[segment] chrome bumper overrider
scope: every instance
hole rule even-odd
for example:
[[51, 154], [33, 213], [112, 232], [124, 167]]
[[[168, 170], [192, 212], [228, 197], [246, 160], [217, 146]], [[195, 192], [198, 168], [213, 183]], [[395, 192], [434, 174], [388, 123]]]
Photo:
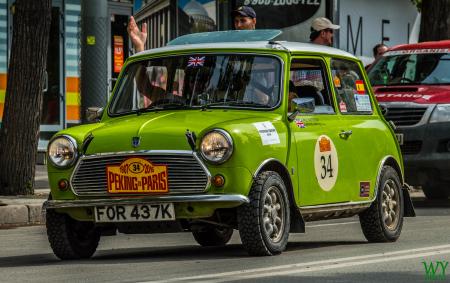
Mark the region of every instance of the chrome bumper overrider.
[[65, 208], [88, 207], [119, 204], [140, 204], [163, 203], [167, 202], [176, 203], [193, 202], [208, 203], [221, 202], [236, 203], [236, 206], [245, 203], [249, 203], [249, 199], [245, 196], [241, 195], [195, 195], [191, 196], [163, 196], [148, 198], [124, 198], [102, 199], [71, 200], [48, 200], [43, 205], [43, 209]]

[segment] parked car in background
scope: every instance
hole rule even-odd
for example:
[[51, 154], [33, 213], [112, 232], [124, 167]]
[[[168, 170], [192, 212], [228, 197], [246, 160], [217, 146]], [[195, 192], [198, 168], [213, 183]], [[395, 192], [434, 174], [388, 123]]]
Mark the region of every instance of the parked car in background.
[[201, 246], [224, 246], [230, 239], [234, 230], [238, 230], [244, 247], [250, 255], [273, 255], [281, 253], [286, 247], [290, 233], [305, 232], [305, 221], [347, 217], [358, 214], [365, 237], [372, 242], [390, 242], [398, 240], [402, 229], [404, 216], [413, 216], [414, 212], [404, 180], [401, 154], [393, 132], [382, 116], [368, 84], [363, 66], [356, 57], [340, 50], [320, 45], [274, 41], [279, 31], [258, 30], [218, 32], [188, 35], [175, 39], [168, 46], [139, 53], [129, 58], [124, 67], [105, 111], [97, 111], [99, 122], [65, 129], [54, 136], [48, 146], [48, 168], [51, 197], [46, 203], [47, 233], [53, 251], [61, 259], [88, 258], [95, 252], [101, 235], [114, 235], [118, 232], [128, 233], [190, 232]]
[[374, 90], [376, 98], [385, 110], [385, 117], [395, 124], [397, 137], [402, 151], [405, 167], [405, 178], [408, 185], [421, 186], [426, 197], [430, 199], [450, 197], [450, 44], [450, 40], [394, 46], [370, 67], [368, 75]]

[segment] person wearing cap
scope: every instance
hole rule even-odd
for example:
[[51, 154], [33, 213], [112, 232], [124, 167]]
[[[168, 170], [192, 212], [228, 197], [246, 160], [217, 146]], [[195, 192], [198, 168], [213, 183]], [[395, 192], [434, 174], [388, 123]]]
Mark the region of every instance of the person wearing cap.
[[311, 27], [310, 41], [313, 43], [318, 44], [329, 46], [332, 46], [333, 42], [333, 34], [334, 30], [338, 30], [341, 26], [333, 24], [330, 20], [324, 17], [320, 17], [313, 20]]
[[237, 30], [254, 30], [256, 25], [256, 13], [253, 8], [252, 8], [248, 6], [240, 6], [231, 13], [233, 20], [234, 24], [234, 28]]

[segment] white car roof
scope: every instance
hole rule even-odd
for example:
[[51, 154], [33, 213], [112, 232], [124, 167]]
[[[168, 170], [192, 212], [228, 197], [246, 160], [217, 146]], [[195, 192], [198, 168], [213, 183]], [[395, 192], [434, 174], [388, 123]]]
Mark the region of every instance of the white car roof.
[[271, 50], [275, 49], [286, 50], [286, 52], [297, 53], [321, 53], [330, 55], [343, 56], [350, 58], [359, 59], [355, 56], [345, 51], [335, 48], [317, 44], [296, 42], [280, 41], [269, 42], [267, 41], [253, 41], [249, 42], [231, 42], [209, 43], [190, 44], [178, 45], [172, 45], [143, 51], [132, 56], [149, 55], [167, 52], [187, 50], [210, 50], [229, 49], [240, 50], [238, 49], [246, 50], [250, 49]]

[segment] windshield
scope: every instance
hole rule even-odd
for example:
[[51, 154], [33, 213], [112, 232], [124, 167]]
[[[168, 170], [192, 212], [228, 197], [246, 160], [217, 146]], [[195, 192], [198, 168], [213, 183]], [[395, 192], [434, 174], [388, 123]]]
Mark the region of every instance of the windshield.
[[159, 58], [134, 63], [127, 67], [118, 87], [110, 107], [110, 113], [114, 115], [133, 112], [150, 111], [165, 109], [184, 109], [204, 107], [212, 108], [217, 107], [235, 108], [240, 107], [264, 109], [269, 109], [278, 105], [280, 98], [280, 81], [281, 65], [279, 59], [273, 57], [249, 55], [219, 55], [193, 55]]
[[402, 54], [382, 57], [369, 71], [368, 74], [372, 85], [400, 85], [423, 84], [450, 84], [450, 53], [428, 53], [426, 54]]

